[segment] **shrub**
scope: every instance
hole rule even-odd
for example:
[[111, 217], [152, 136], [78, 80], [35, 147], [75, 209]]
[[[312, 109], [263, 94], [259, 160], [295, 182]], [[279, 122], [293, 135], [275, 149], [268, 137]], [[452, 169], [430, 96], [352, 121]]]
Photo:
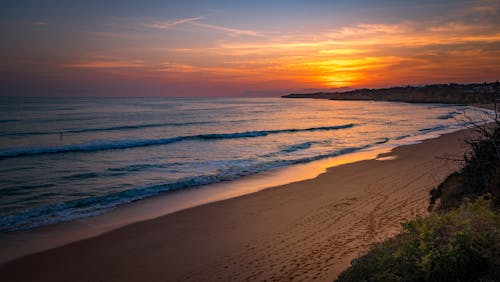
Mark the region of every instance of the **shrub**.
[[495, 204], [497, 207], [500, 202], [499, 188], [500, 170], [499, 150], [500, 142], [500, 129], [497, 125], [494, 129], [490, 129], [483, 127], [479, 129], [481, 134], [480, 139], [474, 140], [468, 140], [467, 144], [470, 146], [471, 150], [470, 154], [464, 156], [464, 166], [461, 170], [450, 175], [436, 188], [430, 191], [430, 208], [432, 210], [438, 199], [440, 200], [439, 205], [439, 210], [444, 211], [449, 210], [460, 205], [463, 199], [467, 198], [472, 199], [489, 193], [495, 197]]
[[460, 207], [443, 214], [433, 213], [427, 217], [414, 220], [403, 224], [404, 229], [401, 234], [383, 243], [377, 245], [366, 255], [356, 260], [350, 268], [341, 274], [337, 281], [471, 281], [485, 279], [500, 280], [500, 216], [491, 209], [492, 200], [487, 197], [480, 197], [474, 201], [467, 201]]

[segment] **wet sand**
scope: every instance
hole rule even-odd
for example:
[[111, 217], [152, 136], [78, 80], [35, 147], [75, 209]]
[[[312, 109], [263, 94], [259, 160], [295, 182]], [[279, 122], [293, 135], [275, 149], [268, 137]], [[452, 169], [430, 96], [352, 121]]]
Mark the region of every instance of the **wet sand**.
[[369, 249], [370, 245], [395, 234], [400, 230], [401, 222], [426, 213], [429, 191], [456, 169], [457, 163], [441, 158], [447, 156], [460, 157], [465, 150], [463, 138], [469, 131], [463, 130], [425, 141], [419, 144], [400, 147], [376, 160], [361, 161], [334, 167], [315, 178], [275, 187], [239, 197], [191, 208], [154, 219], [128, 225], [96, 237], [75, 242], [68, 245], [28, 256], [0, 265], [0, 272], [5, 281], [229, 281], [253, 280], [306, 281], [332, 281], [356, 257]]

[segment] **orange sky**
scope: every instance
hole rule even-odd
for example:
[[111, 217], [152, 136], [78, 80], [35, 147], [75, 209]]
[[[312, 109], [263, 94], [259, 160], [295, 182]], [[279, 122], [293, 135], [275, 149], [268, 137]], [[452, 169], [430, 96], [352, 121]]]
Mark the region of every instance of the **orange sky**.
[[[3, 32], [10, 30], [13, 38], [31, 28], [28, 39], [20, 37], [18, 45], [27, 44], [32, 41], [42, 46], [41, 50], [22, 53], [12, 43], [12, 50], [2, 50], [1, 72], [4, 76], [0, 83], [4, 86], [2, 92], [11, 91], [30, 82], [49, 94], [52, 88], [57, 88], [60, 94], [67, 93], [97, 95], [164, 95], [178, 96], [189, 95], [239, 95], [247, 93], [282, 94], [291, 91], [326, 89], [341, 87], [379, 87], [396, 85], [459, 82], [478, 82], [498, 80], [500, 75], [500, 1], [445, 1], [437, 6], [396, 6], [398, 13], [408, 12], [409, 16], [387, 17], [373, 8], [360, 12], [360, 18], [355, 17], [356, 11], [345, 7], [351, 14], [350, 19], [330, 24], [327, 18], [322, 22], [308, 24], [307, 19], [296, 20], [302, 25], [296, 25], [289, 19], [290, 27], [283, 28], [259, 26], [258, 19], [221, 21], [220, 11], [209, 16], [195, 14], [189, 17], [171, 17], [164, 19], [153, 17], [107, 17], [90, 28], [80, 26], [74, 30], [59, 31], [50, 21], [16, 22], [3, 23]], [[55, 36], [56, 41], [65, 43], [64, 32], [73, 32], [76, 44], [69, 43], [68, 51], [60, 50], [61, 55], [43, 40], [51, 40], [50, 33], [63, 33]], [[427, 15], [421, 11], [434, 9], [438, 11]], [[225, 11], [225, 17], [232, 12]], [[330, 15], [335, 16], [336, 9]]]

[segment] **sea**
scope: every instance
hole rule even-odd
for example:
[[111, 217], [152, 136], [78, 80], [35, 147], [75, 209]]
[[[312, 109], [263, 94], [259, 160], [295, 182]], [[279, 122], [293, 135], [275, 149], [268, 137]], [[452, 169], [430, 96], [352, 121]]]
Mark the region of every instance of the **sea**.
[[0, 105], [0, 232], [5, 233], [55, 224], [98, 215], [135, 201], [186, 189], [204, 189], [207, 185], [235, 180], [251, 175], [356, 152], [405, 145], [467, 127], [474, 121], [488, 120], [492, 116], [490, 111], [461, 105], [417, 104], [365, 101], [335, 101], [312, 99], [247, 98], [1, 98]]

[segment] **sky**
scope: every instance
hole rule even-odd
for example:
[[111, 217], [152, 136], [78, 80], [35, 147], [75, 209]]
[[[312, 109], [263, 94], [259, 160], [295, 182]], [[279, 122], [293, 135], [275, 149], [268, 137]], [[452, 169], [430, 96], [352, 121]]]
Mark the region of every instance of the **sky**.
[[500, 0], [396, 1], [356, 1], [261, 1], [113, 1], [42, 1], [2, 1], [0, 20], [0, 96], [61, 96], [66, 97], [97, 96], [243, 96], [247, 97], [280, 95], [289, 93], [366, 87], [370, 88], [438, 83], [463, 83], [500, 80]]

